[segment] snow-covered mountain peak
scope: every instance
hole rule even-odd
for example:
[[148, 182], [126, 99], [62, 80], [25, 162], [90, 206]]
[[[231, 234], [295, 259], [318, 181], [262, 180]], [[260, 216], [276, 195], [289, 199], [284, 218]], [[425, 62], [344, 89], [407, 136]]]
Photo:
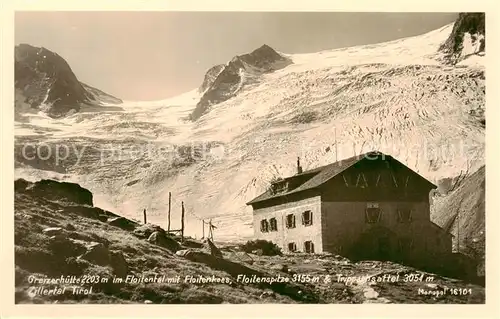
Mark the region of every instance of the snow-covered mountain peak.
[[291, 63], [290, 59], [278, 53], [268, 45], [263, 45], [250, 53], [233, 57], [231, 60], [224, 65], [217, 65], [208, 70], [200, 89], [203, 94], [200, 100], [191, 115], [191, 119], [195, 121], [209, 110], [211, 106], [225, 101], [236, 95], [242, 88], [255, 82], [263, 74], [275, 71], [285, 67]]

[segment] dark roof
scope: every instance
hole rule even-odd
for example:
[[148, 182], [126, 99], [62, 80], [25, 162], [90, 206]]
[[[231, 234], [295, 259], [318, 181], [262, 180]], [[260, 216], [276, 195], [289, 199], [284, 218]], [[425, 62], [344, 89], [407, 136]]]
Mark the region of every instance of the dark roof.
[[[348, 168], [367, 157], [380, 156], [384, 156], [391, 159], [392, 157], [377, 151], [373, 151], [347, 158], [334, 163], [319, 167], [285, 178], [285, 180], [298, 176], [311, 175], [313, 176], [299, 186], [287, 192], [284, 192], [273, 194], [269, 189], [265, 192], [245, 204], [248, 205], [263, 201], [296, 193], [307, 190], [315, 189], [334, 177], [346, 170]], [[434, 188], [438, 187], [429, 182]]]
[[298, 187], [288, 192], [274, 194], [269, 190], [260, 195], [246, 204], [251, 204], [274, 198], [275, 198], [302, 191], [316, 188], [337, 175], [349, 167], [360, 161], [362, 159], [367, 155], [374, 153], [370, 152], [345, 159], [338, 161], [334, 163], [308, 170], [301, 173], [293, 176], [293, 177], [311, 174], [314, 176], [308, 180], [304, 183]]

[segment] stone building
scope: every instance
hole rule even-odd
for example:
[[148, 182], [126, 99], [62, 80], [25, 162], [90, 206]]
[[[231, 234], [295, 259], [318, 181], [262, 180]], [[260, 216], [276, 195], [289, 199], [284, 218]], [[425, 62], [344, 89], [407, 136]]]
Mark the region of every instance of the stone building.
[[436, 186], [392, 157], [378, 152], [371, 152], [303, 172], [298, 159], [297, 164], [297, 174], [272, 183], [267, 191], [249, 202], [253, 209], [253, 222], [255, 238], [268, 240], [277, 244], [286, 252], [334, 253], [356, 259], [372, 259], [391, 260], [420, 265], [428, 264], [437, 258], [452, 252], [452, 236], [430, 220], [430, 199], [429, 194]]

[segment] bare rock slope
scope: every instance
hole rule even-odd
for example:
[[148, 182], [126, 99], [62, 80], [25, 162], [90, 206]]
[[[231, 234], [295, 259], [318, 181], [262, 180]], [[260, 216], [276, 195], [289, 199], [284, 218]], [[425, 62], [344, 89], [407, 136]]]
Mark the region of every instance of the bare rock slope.
[[458, 18], [449, 37], [442, 45], [440, 49], [446, 54], [446, 59], [448, 63], [455, 64], [472, 55], [479, 55], [485, 53], [485, 44], [486, 40], [485, 35], [485, 13], [460, 13]]
[[452, 192], [445, 196], [436, 198], [432, 213], [432, 218], [441, 226], [447, 229], [455, 236], [454, 245], [454, 250], [470, 255], [478, 260], [477, 261], [484, 266], [485, 248], [485, 187], [486, 169], [483, 165], [479, 170], [461, 180], [457, 180], [455, 188]]
[[268, 45], [264, 45], [250, 53], [235, 57], [225, 65], [218, 65], [210, 69], [207, 73], [200, 89], [203, 93], [202, 97], [191, 114], [191, 119], [195, 120], [205, 113], [211, 105], [217, 104], [227, 100], [237, 94], [240, 89], [251, 82], [252, 77], [257, 77], [261, 74], [275, 71], [284, 67], [290, 64], [291, 60], [283, 56], [278, 53]]
[[26, 44], [21, 44], [15, 47], [15, 86], [18, 94], [24, 98], [18, 104], [28, 104], [31, 108], [42, 110], [52, 117], [58, 117], [66, 115], [71, 111], [75, 112], [79, 111], [82, 104], [100, 103], [99, 95], [110, 97], [114, 103], [121, 103], [121, 100], [110, 96], [106, 94], [99, 94], [92, 88], [79, 82], [68, 63], [58, 54], [42, 47], [36, 47]]

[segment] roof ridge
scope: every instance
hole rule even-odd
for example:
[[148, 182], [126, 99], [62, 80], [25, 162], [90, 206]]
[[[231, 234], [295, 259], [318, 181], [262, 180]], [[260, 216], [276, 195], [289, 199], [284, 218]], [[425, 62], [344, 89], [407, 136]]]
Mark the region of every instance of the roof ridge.
[[349, 161], [357, 157], [358, 157], [358, 160], [361, 160], [361, 157], [365, 157], [370, 154], [375, 154], [379, 155], [390, 156], [379, 151], [370, 151], [365, 153], [364, 153], [344, 158], [345, 159], [338, 160], [332, 163], [320, 166], [307, 170], [306, 170], [302, 173], [301, 174], [318, 170], [323, 169], [332, 165], [334, 165], [340, 163], [344, 161]]
[[[277, 194], [271, 194], [268, 189], [265, 192], [245, 204], [250, 204], [286, 195], [303, 191], [309, 189], [313, 189], [321, 185], [325, 182], [365, 158], [369, 155], [386, 156], [392, 158], [392, 156], [383, 153], [379, 151], [372, 151], [356, 155], [322, 166], [317, 167], [313, 169], [307, 170], [301, 173], [284, 178], [284, 180], [298, 176], [302, 176], [313, 173], [317, 173], [312, 177], [299, 186], [288, 192]], [[338, 165], [338, 170], [333, 168]]]

